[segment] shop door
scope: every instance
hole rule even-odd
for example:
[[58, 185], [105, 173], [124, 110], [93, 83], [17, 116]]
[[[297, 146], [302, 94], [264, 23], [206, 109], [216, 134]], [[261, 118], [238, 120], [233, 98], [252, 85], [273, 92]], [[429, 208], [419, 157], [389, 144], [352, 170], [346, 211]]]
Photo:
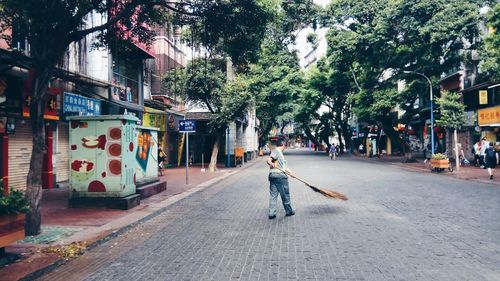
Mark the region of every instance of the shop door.
[[57, 126], [57, 137], [56, 160], [55, 170], [56, 176], [56, 183], [64, 182], [69, 180], [69, 127], [67, 123], [60, 122]]
[[32, 135], [29, 120], [25, 120], [23, 125], [19, 120], [16, 124], [15, 133], [9, 135], [9, 145], [8, 149], [9, 159], [8, 168], [9, 182], [9, 186], [18, 189], [26, 189], [26, 182], [30, 164], [32, 148]]

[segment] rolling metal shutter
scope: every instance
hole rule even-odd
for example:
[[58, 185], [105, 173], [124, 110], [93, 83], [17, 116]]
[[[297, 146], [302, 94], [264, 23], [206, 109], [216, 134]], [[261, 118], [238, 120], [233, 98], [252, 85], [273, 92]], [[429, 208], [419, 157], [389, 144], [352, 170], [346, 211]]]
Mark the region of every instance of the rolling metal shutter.
[[21, 122], [17, 122], [16, 126], [15, 133], [9, 135], [9, 145], [8, 149], [9, 157], [8, 168], [9, 186], [18, 189], [26, 190], [26, 182], [31, 158], [32, 146], [32, 135], [29, 120], [25, 120], [25, 124], [21, 124]]
[[56, 162], [55, 167], [56, 179], [57, 183], [69, 180], [69, 127], [67, 123], [59, 122], [57, 128], [57, 141]]

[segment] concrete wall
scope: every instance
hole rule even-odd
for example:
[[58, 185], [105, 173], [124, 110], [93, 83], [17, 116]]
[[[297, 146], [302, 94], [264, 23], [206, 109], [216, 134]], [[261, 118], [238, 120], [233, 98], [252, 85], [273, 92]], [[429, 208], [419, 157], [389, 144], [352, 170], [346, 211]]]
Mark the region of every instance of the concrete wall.
[[[255, 107], [247, 112], [247, 123], [245, 124], [237, 121], [233, 122], [229, 125], [229, 132], [230, 154], [234, 155], [236, 147], [243, 147], [245, 152], [248, 154], [252, 153], [251, 157], [247, 155], [248, 158], [252, 158], [256, 155], [252, 155], [258, 150], [258, 131], [256, 127]], [[224, 151], [227, 156], [227, 144]]]
[[[107, 48], [98, 50], [92, 49], [92, 43], [96, 41], [97, 33], [87, 35], [86, 39], [87, 49], [86, 70], [85, 74], [95, 79], [105, 81], [110, 81], [110, 54]], [[107, 17], [105, 14], [101, 14], [93, 12], [88, 15], [87, 28], [103, 24], [107, 21]]]

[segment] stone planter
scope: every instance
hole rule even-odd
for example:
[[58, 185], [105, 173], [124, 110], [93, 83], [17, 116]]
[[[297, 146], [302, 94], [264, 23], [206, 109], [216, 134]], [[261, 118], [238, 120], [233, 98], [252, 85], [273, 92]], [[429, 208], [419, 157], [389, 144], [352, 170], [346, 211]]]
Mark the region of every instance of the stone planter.
[[19, 240], [23, 240], [25, 237], [25, 214], [13, 214], [9, 215], [0, 215], [0, 249], [10, 244]]
[[449, 166], [449, 161], [448, 159], [440, 160], [431, 159], [431, 164], [432, 168], [448, 168]]

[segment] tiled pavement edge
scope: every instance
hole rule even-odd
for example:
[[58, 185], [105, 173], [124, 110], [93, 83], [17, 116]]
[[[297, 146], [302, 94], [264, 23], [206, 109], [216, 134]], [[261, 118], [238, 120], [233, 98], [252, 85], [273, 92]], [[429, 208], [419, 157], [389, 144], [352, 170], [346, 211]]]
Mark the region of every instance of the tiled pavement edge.
[[258, 165], [175, 204], [165, 212], [119, 236], [87, 252], [82, 256], [43, 276], [41, 280], [86, 280], [90, 281], [121, 280], [277, 280], [372, 280], [377, 281], [400, 280], [500, 280], [500, 250], [497, 214], [500, 210], [499, 189], [482, 184], [434, 174], [408, 171], [394, 165], [378, 165], [374, 162], [362, 162], [345, 159], [335, 162], [325, 158], [290, 153], [287, 158], [293, 171], [318, 185], [344, 193], [351, 199], [346, 202], [332, 201], [313, 192], [297, 181], [290, 181], [290, 190], [296, 215], [286, 218], [282, 209], [278, 209], [278, 217], [274, 220], [267, 220], [268, 187], [266, 165]]
[[[227, 172], [223, 175], [203, 182], [188, 190], [167, 198], [167, 199], [149, 204], [146, 208], [133, 212], [96, 228], [90, 228], [82, 231], [58, 241], [56, 245], [67, 245], [74, 242], [80, 242], [84, 241], [88, 242], [87, 251], [100, 245], [125, 233], [136, 226], [157, 216], [169, 208], [173, 204], [182, 200], [206, 188], [216, 184], [241, 171], [254, 165], [259, 162], [259, 157], [241, 167]], [[53, 270], [63, 264], [70, 260], [58, 257], [54, 254], [45, 254], [46, 265], [26, 275], [18, 280], [33, 280]], [[0, 269], [0, 271], [9, 271], [8, 265]], [[0, 280], [11, 280], [6, 276], [2, 276]], [[45, 255], [38, 250], [37, 255]]]
[[[478, 167], [470, 166], [465, 167], [461, 167], [459, 172], [456, 171], [455, 163], [451, 163], [453, 164], [454, 172], [448, 172], [447, 170], [440, 173], [432, 173], [434, 174], [438, 174], [444, 176], [452, 177], [464, 180], [474, 181], [487, 184], [500, 185], [500, 167], [497, 167], [495, 174], [494, 172], [495, 178], [492, 180], [490, 180], [487, 171]], [[405, 163], [402, 162], [402, 157], [398, 156], [385, 156], [378, 158], [370, 158], [358, 156], [346, 156], [360, 161], [373, 161], [373, 162], [389, 164], [398, 166], [408, 170], [416, 171], [424, 173], [431, 173], [431, 171], [426, 166], [423, 160], [419, 159], [417, 162]]]

